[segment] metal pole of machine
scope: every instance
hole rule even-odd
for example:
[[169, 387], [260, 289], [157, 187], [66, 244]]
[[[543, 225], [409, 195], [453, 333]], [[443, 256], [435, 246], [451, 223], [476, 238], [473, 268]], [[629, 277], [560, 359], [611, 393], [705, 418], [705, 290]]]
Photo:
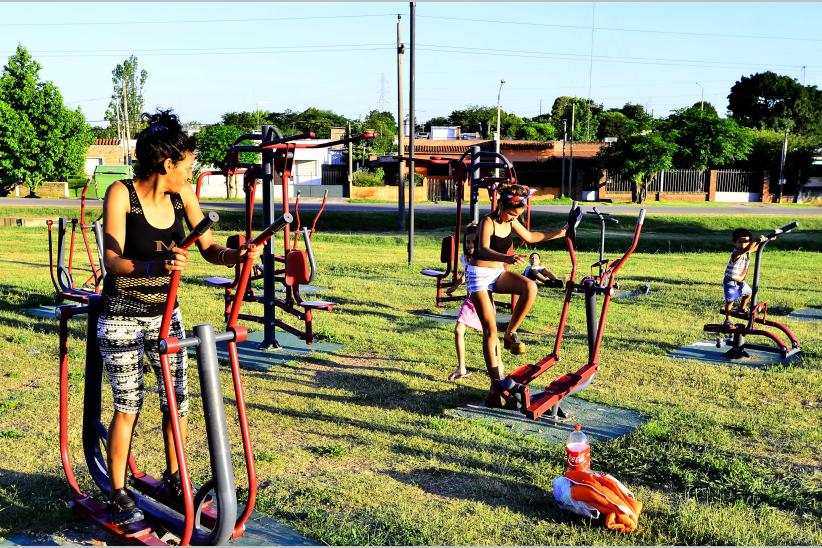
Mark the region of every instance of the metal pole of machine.
[[565, 197], [565, 175], [566, 153], [567, 129], [567, 120], [563, 119], [563, 124], [562, 152], [561, 177], [561, 197]]
[[404, 144], [403, 140], [404, 134], [404, 117], [403, 94], [402, 65], [402, 60], [404, 52], [404, 45], [401, 38], [401, 15], [397, 15], [397, 60], [398, 104], [398, 154], [399, 158], [398, 163], [398, 221], [400, 229], [405, 228], [405, 195], [404, 172]]
[[410, 2], [410, 65], [409, 100], [409, 153], [410, 157], [409, 170], [409, 206], [408, 229], [408, 264], [412, 264], [414, 247], [414, 203], [415, 181], [415, 167], [414, 163], [415, 149], [415, 35], [415, 2]]
[[571, 127], [570, 140], [569, 174], [568, 175], [568, 191], [569, 195], [574, 196], [573, 181], [573, 148], [575, 136], [574, 137], [575, 125], [575, 102], [572, 105]]
[[[502, 87], [506, 80], [502, 79], [501, 78], [498, 92], [497, 109], [496, 131], [495, 140], [495, 151], [498, 155], [500, 152], [501, 128], [501, 108], [500, 104], [501, 92]], [[495, 171], [495, 178], [500, 178], [500, 173], [498, 167]]]
[[[263, 249], [262, 261], [263, 265], [263, 291], [266, 298], [263, 304], [263, 339], [260, 345], [260, 349], [269, 350], [281, 347], [277, 342], [274, 322], [275, 316], [275, 307], [271, 304], [271, 300], [275, 294], [275, 283], [274, 238], [271, 238], [266, 244]], [[275, 153], [274, 149], [264, 149], [262, 153], [262, 159], [263, 173], [261, 179], [261, 184], [263, 191], [263, 226], [269, 226], [276, 217], [275, 211], [273, 186], [274, 182], [274, 163]], [[273, 126], [264, 124], [261, 128], [261, 138], [262, 142], [273, 140], [275, 135]], [[283, 197], [283, 213], [288, 212], [289, 206], [287, 193]]]
[[781, 203], [784, 185], [785, 181], [784, 176], [784, 168], [786, 160], [787, 151], [788, 135], [788, 131], [789, 130], [785, 129], [785, 134], [782, 148], [780, 164], [779, 181], [777, 203]]

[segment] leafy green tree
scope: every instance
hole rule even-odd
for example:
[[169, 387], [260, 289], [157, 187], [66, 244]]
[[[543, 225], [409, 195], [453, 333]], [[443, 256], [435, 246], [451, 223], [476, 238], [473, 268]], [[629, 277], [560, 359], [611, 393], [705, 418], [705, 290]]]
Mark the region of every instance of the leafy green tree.
[[743, 159], [751, 152], [752, 138], [750, 130], [740, 127], [734, 120], [719, 118], [712, 106], [705, 104], [703, 109], [698, 103], [691, 107], [677, 110], [664, 121], [660, 122], [660, 128], [666, 139], [674, 144], [673, 165], [679, 169], [705, 169], [726, 166]]
[[394, 150], [394, 143], [397, 133], [397, 125], [396, 120], [391, 112], [385, 111], [372, 110], [358, 129], [358, 131], [373, 130], [376, 132], [376, 137], [373, 141], [369, 141], [367, 147], [370, 151], [378, 155], [386, 155], [391, 154]]
[[464, 109], [452, 111], [449, 117], [450, 125], [459, 126], [462, 133], [477, 133], [483, 138], [492, 138], [494, 129], [496, 125], [496, 107], [490, 107], [474, 105], [470, 105]]
[[597, 131], [596, 135], [598, 140], [602, 140], [607, 137], [623, 138], [638, 132], [638, 124], [621, 112], [617, 111], [608, 111], [600, 114], [598, 118]]
[[645, 134], [630, 135], [602, 149], [599, 154], [600, 166], [612, 173], [619, 173], [629, 177], [635, 182], [637, 189], [633, 200], [640, 203], [644, 200], [645, 190], [657, 172], [663, 170], [672, 169], [672, 157], [675, 150], [675, 145], [663, 139], [659, 133], [654, 132]]
[[57, 87], [51, 82], [40, 80], [39, 73], [41, 67], [21, 44], [17, 48], [0, 74], [0, 193], [5, 194], [17, 183], [36, 173], [45, 180], [65, 180], [83, 173], [85, 155], [91, 140], [91, 132], [80, 109], [70, 110], [64, 106], [63, 99]]
[[547, 122], [543, 122], [527, 121], [516, 130], [515, 137], [518, 139], [543, 141], [552, 140], [556, 138], [557, 131], [551, 123]]
[[782, 131], [787, 129], [795, 133], [811, 133], [819, 131], [822, 123], [822, 93], [814, 86], [803, 86], [793, 78], [768, 71], [741, 78], [732, 87], [728, 96], [729, 103], [728, 108], [733, 118], [743, 126], [759, 129], [768, 129]]
[[597, 133], [597, 122], [596, 117], [602, 110], [602, 106], [583, 98], [567, 96], [560, 96], [555, 99], [551, 109], [552, 123], [560, 132], [563, 125], [563, 120], [566, 120], [569, 140], [571, 136], [572, 105], [576, 105], [574, 116], [574, 130], [573, 139], [577, 141], [594, 141]]
[[425, 129], [430, 132], [433, 126], [452, 126], [451, 118], [444, 116], [439, 116], [429, 119], [424, 125]]
[[[211, 166], [222, 166], [229, 147], [242, 135], [247, 132], [235, 127], [224, 124], [216, 124], [202, 128], [197, 134], [196, 161], [198, 170]], [[236, 198], [238, 194], [237, 175], [226, 178], [226, 198]], [[259, 161], [259, 154], [253, 153], [240, 153], [240, 163], [253, 163]], [[243, 143], [250, 144], [250, 140]]]
[[638, 131], [641, 131], [652, 128], [654, 121], [652, 116], [648, 113], [642, 105], [633, 103], [626, 103], [619, 109], [612, 109], [609, 111], [616, 111], [621, 113], [631, 120], [636, 123]]
[[[752, 150], [746, 159], [737, 163], [734, 167], [760, 171], [768, 171], [774, 184], [778, 181], [782, 147], [784, 138], [784, 132], [768, 130], [751, 130]], [[812, 166], [817, 150], [822, 149], [822, 138], [817, 135], [801, 135], [789, 134], [788, 139], [788, 146], [783, 176], [790, 182], [804, 183], [812, 171]]]
[[118, 108], [121, 128], [125, 119], [123, 108], [123, 86], [125, 82], [129, 131], [132, 139], [146, 125], [141, 121], [140, 117], [143, 112], [144, 106], [143, 89], [148, 77], [147, 70], [139, 70], [139, 62], [136, 56], [132, 55], [121, 64], [116, 65], [112, 72], [112, 80], [113, 88], [110, 103], [104, 117], [108, 122], [113, 133], [112, 138], [116, 136], [116, 130], [118, 123]]
[[222, 125], [231, 126], [240, 129], [242, 133], [249, 133], [259, 128], [258, 119], [254, 112], [229, 112], [223, 114], [221, 117]]

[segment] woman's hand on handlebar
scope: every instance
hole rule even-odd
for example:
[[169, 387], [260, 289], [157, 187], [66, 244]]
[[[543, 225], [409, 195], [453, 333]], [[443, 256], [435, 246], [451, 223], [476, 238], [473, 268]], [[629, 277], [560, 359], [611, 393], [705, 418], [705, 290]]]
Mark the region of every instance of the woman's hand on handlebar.
[[247, 243], [242, 245], [241, 247], [235, 250], [237, 254], [237, 262], [242, 262], [249, 258], [255, 261], [261, 256], [264, 246], [259, 246]]
[[174, 271], [181, 271], [185, 269], [189, 255], [187, 250], [177, 247], [173, 247], [171, 250], [171, 256], [163, 261], [164, 269], [170, 273]]

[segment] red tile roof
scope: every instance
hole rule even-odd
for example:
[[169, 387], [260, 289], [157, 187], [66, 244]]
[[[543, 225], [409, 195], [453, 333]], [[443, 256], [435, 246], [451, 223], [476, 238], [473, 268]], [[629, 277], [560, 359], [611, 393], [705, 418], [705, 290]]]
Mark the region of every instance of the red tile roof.
[[120, 145], [121, 141], [120, 139], [96, 139], [95, 143], [93, 144], [98, 145]]

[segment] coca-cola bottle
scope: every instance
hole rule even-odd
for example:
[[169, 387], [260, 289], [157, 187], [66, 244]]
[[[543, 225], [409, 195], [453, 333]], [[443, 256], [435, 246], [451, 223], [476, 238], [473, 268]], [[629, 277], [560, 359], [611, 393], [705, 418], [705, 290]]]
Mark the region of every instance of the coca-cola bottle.
[[570, 434], [566, 445], [567, 459], [567, 471], [590, 471], [590, 448], [586, 435], [582, 432], [580, 424], [576, 424]]

